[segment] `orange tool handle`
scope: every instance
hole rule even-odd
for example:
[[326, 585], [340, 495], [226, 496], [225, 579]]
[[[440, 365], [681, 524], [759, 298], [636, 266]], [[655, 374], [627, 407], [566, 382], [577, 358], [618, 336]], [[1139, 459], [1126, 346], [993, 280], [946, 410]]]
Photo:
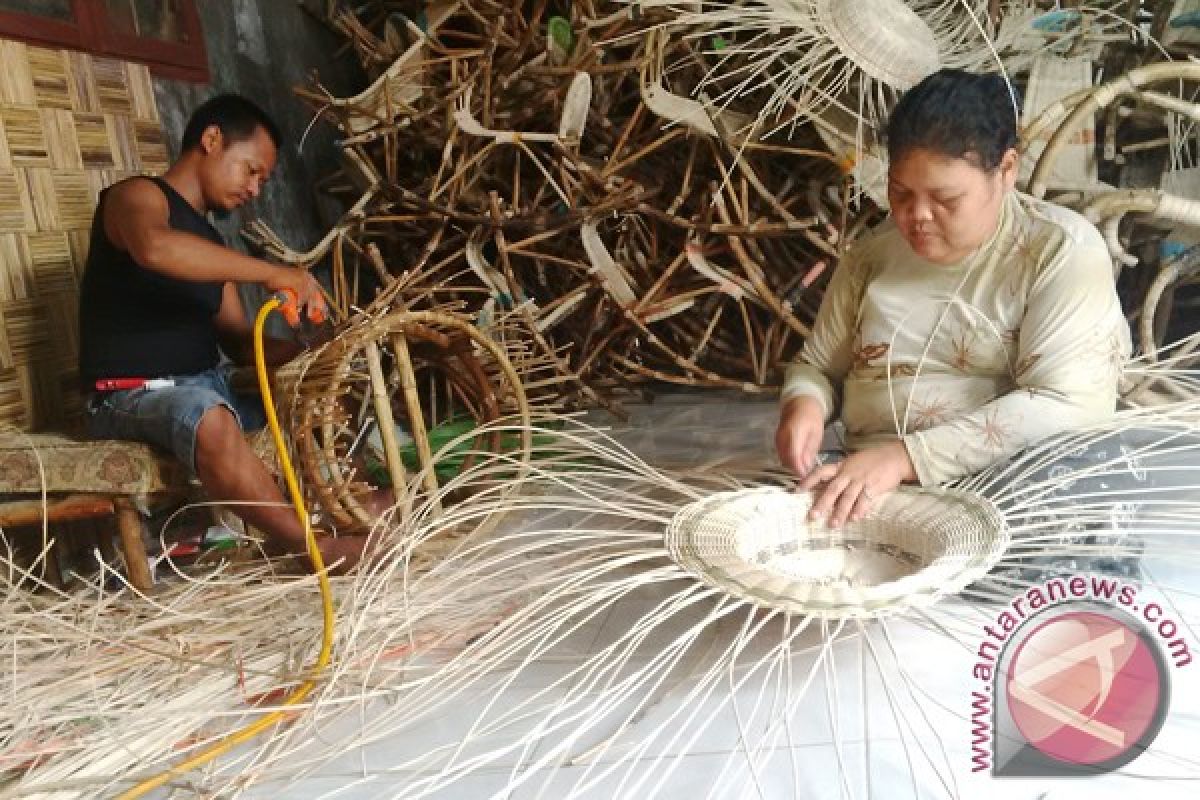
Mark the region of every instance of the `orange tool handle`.
[[[298, 305], [298, 297], [293, 290], [287, 288], [275, 292], [274, 296], [280, 303], [279, 311], [291, 327], [298, 327], [301, 321]], [[309, 305], [308, 310], [308, 319], [315, 324], [321, 324], [325, 318], [324, 310], [316, 305]]]

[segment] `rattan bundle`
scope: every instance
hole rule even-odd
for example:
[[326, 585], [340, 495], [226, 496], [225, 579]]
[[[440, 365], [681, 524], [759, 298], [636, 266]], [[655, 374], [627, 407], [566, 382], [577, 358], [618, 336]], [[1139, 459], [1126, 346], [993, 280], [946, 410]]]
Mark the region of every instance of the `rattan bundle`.
[[[324, 244], [333, 256], [335, 301], [344, 310], [383, 298], [412, 309], [459, 302], [474, 314], [489, 306], [523, 317], [536, 352], [556, 365], [565, 402], [618, 409], [612, 393], [649, 379], [760, 391], [778, 385], [781, 365], [798, 349], [819, 304], [825, 269], [862, 223], [874, 218], [873, 207], [848, 208], [842, 166], [813, 135], [744, 141], [735, 117], [710, 120], [703, 109], [690, 126], [671, 124], [684, 101], [657, 68], [692, 52], [689, 42], [658, 37], [654, 22], [582, 6], [569, 17], [548, 18], [544, 8], [499, 14], [491, 5], [470, 2], [441, 5], [418, 26], [367, 4], [350, 23], [347, 9], [338, 9], [333, 25], [349, 35], [368, 69], [380, 74], [372, 90], [344, 99], [318, 88], [299, 92], [341, 131], [348, 164], [338, 180], [358, 203]], [[260, 226], [253, 238], [293, 261], [322, 255], [294, 253]], [[384, 53], [395, 58], [386, 69], [377, 69]], [[686, 80], [692, 87], [704, 74], [693, 70]]]
[[[1195, 331], [1195, 325], [1167, 325], [1172, 318], [1182, 321], [1185, 311], [1176, 306], [1176, 291], [1194, 282], [1194, 231], [1200, 227], [1200, 207], [1186, 183], [1190, 169], [1170, 169], [1161, 175], [1162, 188], [1113, 188], [1098, 182], [1060, 180], [1063, 158], [1079, 161], [1081, 145], [1090, 162], [1097, 153], [1110, 166], [1108, 173], [1119, 177], [1128, 172], [1138, 186], [1136, 162], [1167, 167], [1192, 163], [1196, 145], [1195, 120], [1200, 118], [1200, 106], [1193, 102], [1200, 69], [1190, 63], [1150, 63], [1095, 87], [1075, 91], [1046, 107], [1022, 132], [1037, 157], [1029, 182], [1029, 192], [1075, 207], [1102, 231], [1122, 288], [1144, 361], [1155, 366], [1150, 370], [1142, 363], [1128, 371], [1125, 401], [1140, 405], [1176, 401], [1194, 396], [1195, 383], [1183, 370], [1196, 365], [1195, 341], [1167, 346], [1168, 328], [1178, 337]], [[1091, 135], [1101, 114], [1105, 119], [1103, 147], [1096, 147]], [[1053, 193], [1069, 186], [1084, 191]], [[1162, 155], [1146, 158], [1147, 154], [1161, 148]], [[1043, 151], [1036, 146], [1039, 141], [1047, 141]]]
[[[334, 302], [344, 316], [367, 305], [428, 309], [455, 302], [471, 314], [513, 311], [540, 360], [552, 365], [567, 405], [619, 407], [619, 393], [649, 381], [761, 391], [773, 389], [815, 317], [828, 269], [861, 230], [880, 218], [887, 161], [878, 138], [879, 121], [899, 92], [939, 65], [995, 70], [999, 56], [1029, 67], [1028, 49], [1048, 41], [1025, 3], [759, 0], [696, 6], [654, 1], [613, 8], [582, 2], [560, 17], [546, 7], [467, 0], [433, 6], [422, 15], [401, 4], [330, 5], [331, 24], [348, 38], [374, 82], [356, 96], [335, 97], [318, 85], [299, 92], [341, 135], [345, 166], [327, 185], [342, 190], [352, 208], [316, 249], [296, 253], [262, 227], [253, 236], [274, 255], [304, 264], [331, 254]], [[1050, 40], [1056, 53], [1090, 38], [1082, 25]], [[1050, 110], [1028, 125], [1030, 136], [1050, 137], [1058, 117]], [[1055, 159], [1053, 145], [1040, 160]]]
[[[1016, 601], [1060, 575], [1052, 560], [1102, 548], [1072, 542], [1076, 522], [1117, 541], [1103, 548], [1122, 558], [1154, 545], [1161, 558], [1146, 558], [1146, 579], [1125, 585], [1159, 599], [1183, 631], [1195, 622], [1197, 408], [1194, 402], [1120, 415], [1062, 441], [1037, 447], [951, 491], [895, 493], [883, 499], [874, 519], [843, 529], [835, 546], [790, 552], [797, 527], [761, 525], [762, 512], [804, 514], [807, 499], [778, 489], [779, 474], [750, 464], [733, 473], [702, 462], [687, 472], [657, 470], [596, 430], [570, 424], [537, 431], [524, 492], [477, 491], [452, 504], [453, 496], [512, 474], [512, 458], [486, 453], [424, 500], [407, 525], [389, 527], [384, 552], [354, 575], [336, 577], [337, 655], [310, 701], [291, 708], [289, 721], [206, 770], [187, 775], [189, 790], [220, 796], [250, 791], [288, 797], [365, 785], [383, 796], [422, 797], [450, 791], [505, 796], [517, 791], [567, 797], [587, 795], [591, 778], [604, 773], [606, 796], [659, 796], [678, 787], [666, 780], [720, 736], [745, 744], [727, 759], [765, 770], [785, 736], [829, 715], [832, 748], [796, 748], [790, 756], [846, 782], [868, 773], [878, 738], [896, 731], [906, 752], [967, 746], [940, 709], [950, 686], [965, 698], [979, 686], [971, 677], [987, 617], [1024, 615]], [[3, 654], [13, 695], [0, 711], [5, 788], [17, 795], [109, 796], [274, 706], [301, 674], [321, 625], [312, 577], [281, 581], [262, 563], [243, 571], [228, 567], [174, 580], [150, 599], [105, 589], [102, 577], [81, 594], [5, 592]], [[1148, 433], [1135, 452], [1112, 451], [1085, 466], [1049, 469], [1055, 457], [1134, 429]], [[933, 770], [928, 786], [947, 786], [970, 761], [899, 760], [900, 780]], [[1095, 486], [1135, 465], [1163, 487], [1134, 495]], [[976, 576], [971, 592], [1000, 604], [981, 608], [946, 596]], [[807, 774], [784, 769], [786, 796], [803, 794]], [[701, 521], [735, 523], [715, 535], [701, 531]], [[740, 796], [748, 784], [739, 778], [719, 795]], [[871, 748], [863, 763], [830, 753], [859, 751]], [[766, 565], [777, 583], [745, 577]], [[721, 436], [723, 456], [745, 435]], [[1022, 574], [1035, 556], [1047, 571]], [[480, 523], [499, 515], [502, 523], [485, 531]], [[28, 578], [6, 562], [2, 575]]]
[[1037, 162], [1029, 181], [1029, 192], [1036, 196], [1045, 196], [1054, 165], [1059, 155], [1081, 128], [1094, 120], [1095, 115], [1124, 97], [1146, 98], [1165, 105], [1170, 110], [1195, 116], [1195, 104], [1162, 94], [1150, 92], [1148, 87], [1159, 84], [1171, 85], [1200, 81], [1200, 65], [1192, 63], [1159, 63], [1142, 66], [1090, 90], [1065, 99], [1058, 110], [1066, 115], [1049, 138]]

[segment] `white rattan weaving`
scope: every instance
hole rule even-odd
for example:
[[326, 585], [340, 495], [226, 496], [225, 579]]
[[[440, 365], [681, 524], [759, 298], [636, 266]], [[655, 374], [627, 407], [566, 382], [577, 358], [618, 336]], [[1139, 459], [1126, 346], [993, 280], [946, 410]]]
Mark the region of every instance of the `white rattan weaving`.
[[897, 0], [817, 0], [814, 6], [822, 30], [844, 55], [871, 78], [900, 89], [909, 88], [940, 67], [938, 42], [928, 24], [907, 5]]
[[793, 613], [829, 618], [864, 618], [931, 604], [945, 594], [957, 592], [986, 573], [1002, 557], [1009, 540], [1006, 523], [988, 500], [975, 494], [950, 490], [901, 489], [883, 498], [865, 519], [834, 529], [807, 520], [812, 494], [769, 487], [718, 493], [681, 508], [667, 528], [664, 541], [671, 558], [699, 580], [757, 604]]

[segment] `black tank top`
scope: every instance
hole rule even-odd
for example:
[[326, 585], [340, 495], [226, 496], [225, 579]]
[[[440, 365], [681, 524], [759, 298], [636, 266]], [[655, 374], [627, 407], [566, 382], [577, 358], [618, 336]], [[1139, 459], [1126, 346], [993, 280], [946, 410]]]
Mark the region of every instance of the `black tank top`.
[[[151, 378], [198, 373], [216, 366], [220, 358], [214, 319], [221, 303], [223, 283], [179, 280], [148, 269], [137, 263], [129, 253], [112, 245], [104, 230], [103, 211], [107, 189], [101, 193], [91, 228], [90, 247], [80, 291], [80, 377], [85, 389], [93, 389], [96, 379], [128, 377]], [[217, 230], [163, 179], [149, 177], [163, 192], [169, 203], [169, 227], [198, 235], [215, 243], [225, 245]]]

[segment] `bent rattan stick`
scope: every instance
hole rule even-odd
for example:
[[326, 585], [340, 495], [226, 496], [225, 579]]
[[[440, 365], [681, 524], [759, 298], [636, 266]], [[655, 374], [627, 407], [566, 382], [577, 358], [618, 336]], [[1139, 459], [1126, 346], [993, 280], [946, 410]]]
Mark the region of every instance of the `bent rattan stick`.
[[1149, 85], [1170, 81], [1200, 81], [1200, 64], [1174, 62], [1162, 64], [1152, 64], [1136, 68], [1127, 73], [1092, 90], [1084, 100], [1080, 101], [1059, 125], [1043, 150], [1029, 180], [1029, 194], [1039, 198], [1045, 195], [1048, 179], [1058, 154], [1083, 123], [1087, 119], [1106, 107], [1121, 95], [1135, 93]]

